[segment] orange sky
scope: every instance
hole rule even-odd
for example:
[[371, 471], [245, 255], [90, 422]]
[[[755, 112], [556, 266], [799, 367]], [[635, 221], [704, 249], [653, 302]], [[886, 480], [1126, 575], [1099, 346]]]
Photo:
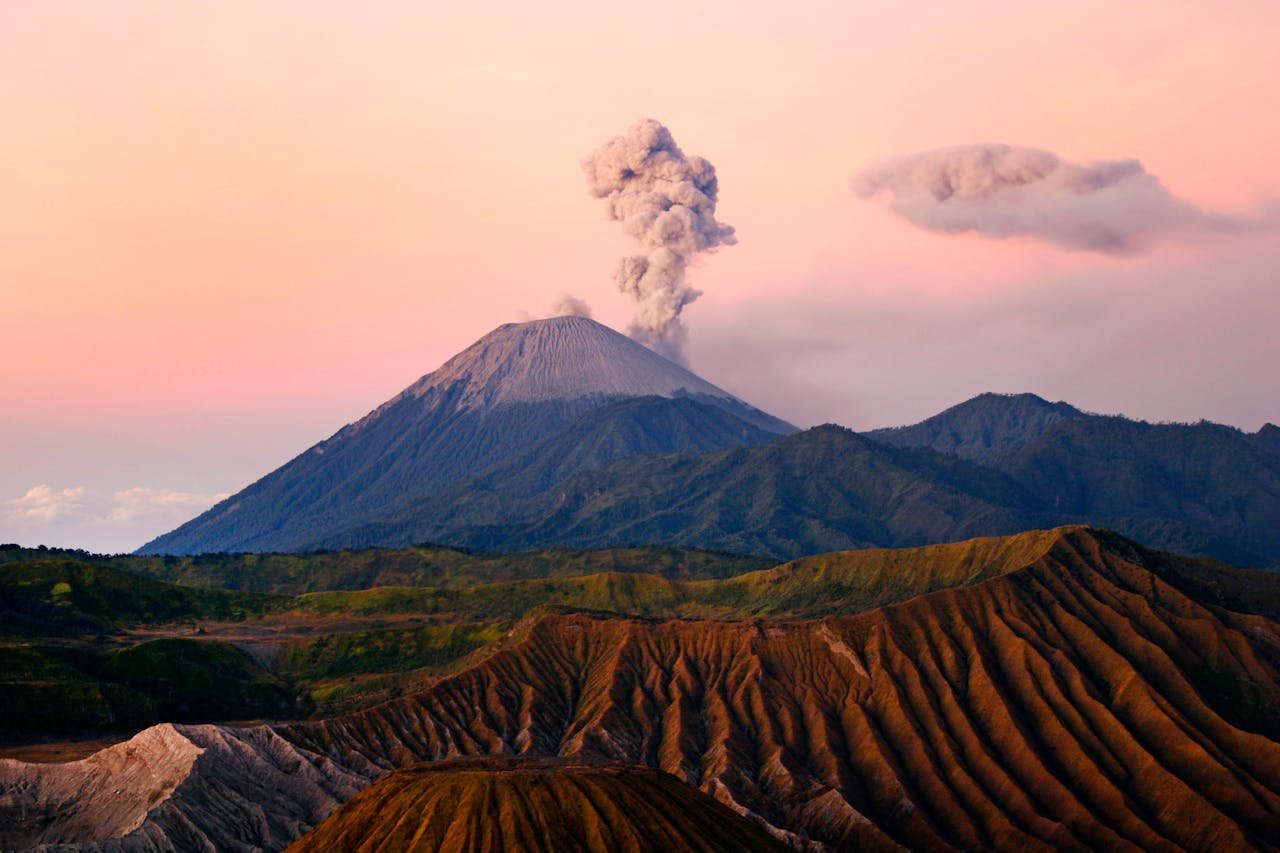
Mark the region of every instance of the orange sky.
[[[425, 3], [9, 3], [0, 8], [0, 308], [6, 321], [0, 394], [13, 405], [0, 423], [0, 541], [44, 536], [3, 508], [38, 485], [108, 494], [138, 488], [208, 495], [235, 490], [374, 406], [497, 324], [546, 310], [562, 291], [588, 299], [598, 319], [623, 328], [631, 307], [610, 283], [614, 262], [631, 247], [586, 191], [578, 161], [642, 115], [666, 122], [685, 151], [710, 158], [721, 176], [720, 219], [736, 227], [740, 243], [702, 261], [691, 278], [707, 294], [687, 311], [694, 370], [800, 425], [831, 419], [859, 428], [911, 421], [981, 390], [1027, 391], [1151, 419], [1207, 417], [1253, 429], [1280, 416], [1277, 343], [1258, 318], [1276, 315], [1276, 238], [1221, 239], [1124, 260], [1064, 252], [1036, 243], [929, 234], [849, 194], [848, 175], [880, 157], [957, 143], [996, 142], [1042, 147], [1073, 161], [1137, 157], [1176, 194], [1212, 210], [1243, 211], [1280, 192], [1280, 63], [1274, 58], [1280, 8], [1275, 2], [934, 2], [893, 10], [881, 3], [474, 3], [448, 11]], [[958, 318], [983, 332], [939, 353], [938, 317]], [[141, 528], [59, 536], [124, 548]], [[1055, 351], [1007, 358], [1007, 348], [1061, 338]], [[859, 336], [822, 326], [834, 316]]]

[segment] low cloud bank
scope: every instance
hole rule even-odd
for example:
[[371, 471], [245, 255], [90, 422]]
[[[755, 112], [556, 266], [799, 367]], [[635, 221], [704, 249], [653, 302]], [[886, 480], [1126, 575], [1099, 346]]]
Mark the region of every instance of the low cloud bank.
[[91, 489], [83, 485], [59, 488], [41, 484], [32, 487], [19, 497], [0, 502], [0, 541], [18, 541], [22, 544], [45, 544], [110, 551], [129, 550], [199, 514], [229, 495], [193, 493], [139, 486], [111, 492]]

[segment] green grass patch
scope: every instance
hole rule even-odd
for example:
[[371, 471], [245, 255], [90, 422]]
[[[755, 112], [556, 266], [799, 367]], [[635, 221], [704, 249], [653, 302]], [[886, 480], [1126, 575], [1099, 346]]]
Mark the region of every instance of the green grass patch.
[[66, 561], [0, 564], [0, 612], [6, 611], [25, 624], [69, 631], [98, 630], [112, 626], [135, 624], [160, 624], [194, 620], [242, 620], [285, 609], [290, 604], [287, 598], [228, 591], [195, 589], [158, 581], [108, 566]]
[[291, 718], [299, 713], [293, 690], [286, 681], [259, 666], [242, 650], [227, 643], [187, 639], [162, 639], [146, 642], [116, 653], [106, 663], [103, 670], [105, 678], [152, 696], [163, 719], [187, 722], [212, 719]]
[[774, 564], [772, 560], [715, 551], [670, 547], [634, 547], [587, 550], [557, 549], [511, 554], [476, 554], [443, 546], [424, 545], [407, 548], [376, 548], [295, 554], [214, 554], [190, 556], [109, 556], [47, 548], [31, 549], [0, 545], [0, 564], [67, 562], [107, 566], [186, 587], [291, 595], [330, 590], [356, 590], [382, 586], [434, 587], [456, 589], [478, 584], [537, 578], [562, 578], [607, 572], [646, 573], [679, 580], [728, 577]]
[[331, 635], [289, 644], [280, 653], [275, 662], [275, 670], [301, 681], [315, 681], [356, 674], [385, 673], [427, 668], [442, 670], [499, 638], [506, 627], [500, 624], [448, 624], [398, 630], [362, 631]]

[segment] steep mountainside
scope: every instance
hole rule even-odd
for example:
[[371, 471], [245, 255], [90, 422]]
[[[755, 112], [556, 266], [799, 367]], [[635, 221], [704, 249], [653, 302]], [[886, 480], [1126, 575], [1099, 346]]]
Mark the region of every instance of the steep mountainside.
[[666, 399], [654, 397], [635, 398], [592, 409], [531, 446], [465, 483], [465, 488], [498, 489], [511, 496], [528, 496], [549, 490], [576, 472], [601, 469], [621, 459], [693, 452], [711, 452], [727, 448], [764, 444], [779, 436], [737, 419], [727, 419], [722, 411], [689, 398]]
[[[982, 579], [870, 611], [807, 622], [655, 621], [581, 614], [549, 615], [524, 624], [487, 658], [421, 692], [348, 717], [275, 728], [176, 727], [172, 730], [203, 750], [191, 760], [172, 745], [164, 750], [191, 764], [111, 826], [130, 843], [282, 847], [371, 780], [420, 762], [475, 755], [555, 756], [625, 762], [663, 769], [796, 844], [803, 837], [835, 849], [1174, 850], [1280, 850], [1280, 623], [1226, 608], [1242, 602], [1230, 585], [1214, 605], [1189, 596], [1188, 562], [1143, 550], [1116, 536], [1075, 528], [998, 545], [927, 551], [943, 564], [922, 573], [944, 583], [978, 574]], [[68, 805], [84, 791], [112, 791], [133, 765], [103, 759], [91, 768], [0, 762], [0, 788], [13, 793], [0, 806], [0, 825], [13, 826], [7, 844], [20, 847], [38, 840], [96, 838]], [[160, 749], [139, 741], [134, 762], [146, 765]], [[58, 782], [74, 770], [90, 782]], [[911, 561], [882, 555], [887, 566]]]
[[1005, 395], [986, 393], [950, 408], [915, 425], [874, 430], [865, 434], [877, 441], [899, 447], [926, 447], [943, 453], [953, 453], [968, 460], [983, 461], [1001, 452], [1024, 446], [1064, 422], [1093, 417], [1064, 402], [1051, 403], [1033, 394]]
[[[340, 523], [386, 517], [396, 506], [504, 461], [589, 411], [608, 404], [648, 397], [647, 407], [619, 412], [601, 425], [594, 452], [585, 449], [559, 465], [560, 475], [575, 470], [570, 461], [586, 465], [646, 452], [720, 449], [760, 441], [795, 429], [753, 408], [626, 337], [586, 318], [564, 317], [500, 327], [384, 405], [192, 521], [142, 547], [141, 553], [188, 553], [230, 551], [276, 551], [304, 549], [332, 535]], [[629, 421], [627, 430], [617, 431], [619, 421]], [[579, 434], [578, 444], [593, 443]]]
[[600, 470], [585, 471], [531, 497], [506, 490], [504, 479], [466, 481], [406, 507], [401, 513], [374, 523], [353, 526], [319, 543], [325, 547], [359, 547], [376, 542], [448, 541], [474, 548], [526, 549], [553, 543], [578, 547], [657, 542], [786, 557], [872, 545], [898, 546], [987, 534], [1002, 534], [1037, 526], [1033, 499], [1005, 476], [948, 455], [879, 445], [841, 427], [823, 426], [761, 445], [719, 452], [626, 459]]
[[1252, 437], [1253, 442], [1259, 447], [1267, 452], [1280, 456], [1280, 428], [1271, 423], [1267, 423], [1255, 434]]
[[1048, 509], [1055, 523], [1081, 521], [1118, 530], [1154, 547], [1213, 556], [1246, 566], [1280, 563], [1280, 430], [1269, 424], [1254, 434], [1207, 422], [1195, 424], [1152, 424], [1114, 416], [1086, 415], [1063, 403], [1051, 404], [1032, 395], [1008, 396], [984, 394], [914, 426], [871, 432], [867, 437], [897, 445], [947, 450], [1007, 474], [1035, 498], [1032, 510]]
[[1207, 423], [1158, 425], [1110, 417], [1068, 422], [1023, 447], [991, 459], [989, 464], [1008, 474], [1063, 518], [1082, 518], [1123, 532], [1153, 546], [1193, 553], [1206, 553], [1241, 564], [1258, 565], [1280, 560], [1280, 457], [1259, 448], [1253, 437], [1232, 428]]
[[1081, 522], [1114, 528], [1153, 547], [1206, 555], [1248, 566], [1280, 565], [1280, 452], [1274, 452], [1274, 427], [1252, 435], [1214, 424], [1160, 425], [1093, 415], [1027, 395], [985, 395], [920, 425], [860, 436], [830, 425], [781, 438], [726, 412], [707, 397], [636, 397], [602, 403], [555, 426], [472, 476], [429, 489], [406, 482], [398, 492], [363, 510], [357, 499], [344, 509], [343, 488], [326, 493], [323, 523], [315, 523], [315, 505], [292, 516], [289, 502], [278, 512], [281, 528], [244, 544], [271, 542], [270, 547], [357, 548], [435, 541], [474, 549], [595, 548], [635, 544], [713, 548], [785, 558], [853, 547], [893, 547]]
[[787, 851], [788, 847], [720, 802], [663, 772], [632, 766], [546, 760], [463, 759], [400, 770], [365, 790], [291, 848], [296, 853], [362, 849], [456, 853], [481, 853], [627, 850], [642, 853], [687, 850], [730, 853], [745, 851]]

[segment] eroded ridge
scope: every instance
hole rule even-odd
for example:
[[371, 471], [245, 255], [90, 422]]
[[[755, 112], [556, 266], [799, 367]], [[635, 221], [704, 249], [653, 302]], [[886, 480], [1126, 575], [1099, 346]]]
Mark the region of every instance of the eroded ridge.
[[1079, 849], [1273, 849], [1280, 845], [1280, 746], [1260, 709], [1280, 709], [1280, 631], [1274, 621], [1200, 605], [1145, 567], [1138, 551], [1086, 529], [1070, 529], [1033, 563], [964, 589], [944, 590], [863, 614], [802, 623], [653, 622], [572, 615], [546, 617], [529, 628], [525, 640], [426, 692], [355, 716], [283, 729], [284, 736], [342, 763], [386, 768], [462, 755], [501, 754], [600, 756], [662, 768], [773, 827], [839, 847], [896, 843], [914, 848]]
[[658, 768], [686, 781], [792, 845], [847, 849], [1274, 850], [1280, 838], [1280, 624], [1198, 602], [1171, 584], [1160, 559], [1114, 536], [1067, 528], [1022, 567], [1006, 566], [971, 585], [934, 592], [864, 613], [804, 622], [655, 621], [580, 614], [546, 616], [525, 624], [503, 649], [424, 692], [345, 717], [269, 729], [175, 728], [201, 750], [184, 779], [131, 837], [152, 828], [174, 838], [180, 821], [192, 837], [277, 850], [313, 826], [370, 780], [418, 762], [487, 755], [607, 760]]
[[785, 851], [788, 846], [710, 797], [664, 773], [649, 768], [551, 759], [509, 759], [479, 758], [425, 764], [397, 771], [364, 791], [290, 849], [296, 853], [355, 849], [479, 853], [515, 850], [554, 853], [596, 850], [626, 850], [641, 853], [683, 850], [731, 853], [742, 851]]
[[34, 764], [0, 759], [0, 849], [127, 851], [133, 853], [153, 851], [281, 849], [318, 823], [369, 783], [372, 778], [339, 766], [324, 756], [308, 753], [266, 726], [240, 729], [209, 725], [181, 727], [162, 723], [84, 760], [65, 764]]

